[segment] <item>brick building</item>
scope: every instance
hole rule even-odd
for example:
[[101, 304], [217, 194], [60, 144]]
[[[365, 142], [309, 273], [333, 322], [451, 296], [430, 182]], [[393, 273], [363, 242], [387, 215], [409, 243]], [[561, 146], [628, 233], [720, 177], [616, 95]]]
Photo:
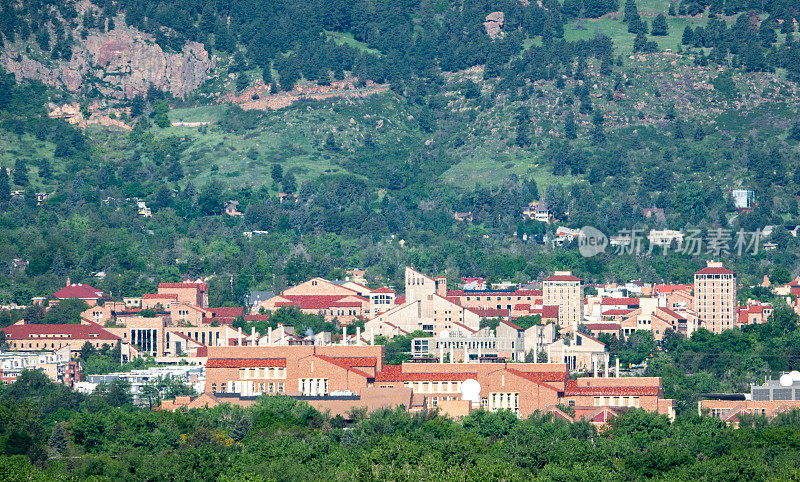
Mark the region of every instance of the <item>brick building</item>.
[[27, 351], [58, 350], [68, 346], [71, 352], [78, 353], [87, 342], [99, 349], [106, 345], [114, 345], [119, 341], [119, 337], [100, 326], [94, 323], [76, 324], [26, 324], [19, 322], [13, 325], [0, 329], [6, 336], [8, 345], [12, 350]]
[[[412, 411], [441, 408], [447, 413], [452, 410], [463, 414], [478, 408], [490, 410], [508, 409], [523, 417], [563, 403], [588, 416], [603, 408], [619, 411], [635, 407], [674, 416], [674, 401], [664, 399], [660, 378], [585, 378], [569, 380], [566, 364], [502, 363], [408, 363], [392, 366], [384, 366], [384, 346], [291, 346], [287, 347], [209, 347], [206, 369], [206, 392], [217, 400], [246, 405], [254, 402], [257, 396], [282, 394], [306, 400], [317, 408], [330, 409], [335, 413], [344, 413], [351, 407], [403, 406]], [[461, 390], [469, 379], [479, 387], [474, 400], [464, 405], [466, 393]]]
[[580, 278], [573, 276], [571, 272], [567, 271], [556, 271], [554, 275], [543, 280], [543, 301], [544, 305], [552, 305], [560, 307], [558, 315], [559, 323], [564, 329], [576, 330], [578, 326], [583, 320], [583, 282]]
[[718, 333], [735, 327], [737, 322], [736, 281], [735, 273], [725, 268], [718, 262], [709, 262], [707, 267], [695, 273], [694, 280], [694, 308], [701, 321], [703, 327], [714, 333]]

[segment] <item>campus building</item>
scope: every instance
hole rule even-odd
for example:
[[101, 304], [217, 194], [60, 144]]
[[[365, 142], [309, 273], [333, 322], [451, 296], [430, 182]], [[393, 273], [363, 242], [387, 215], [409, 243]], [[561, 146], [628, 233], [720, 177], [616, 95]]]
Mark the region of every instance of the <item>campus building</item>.
[[695, 273], [694, 280], [694, 308], [701, 321], [701, 326], [716, 334], [720, 333], [724, 330], [735, 328], [737, 322], [736, 279], [735, 273], [723, 267], [720, 262], [708, 262], [707, 267]]
[[576, 330], [578, 326], [583, 320], [583, 282], [580, 278], [573, 276], [570, 271], [556, 271], [554, 275], [543, 280], [543, 304], [558, 306], [558, 318], [561, 328]]
[[565, 364], [509, 363], [502, 362], [480, 363], [404, 363], [400, 365], [384, 366], [384, 346], [331, 346], [248, 347], [209, 347], [206, 368], [206, 394], [217, 400], [246, 405], [254, 403], [258, 396], [282, 394], [307, 401], [319, 409], [345, 414], [351, 409], [364, 406], [370, 409], [402, 405], [411, 411], [439, 408], [449, 414], [462, 415], [479, 408], [490, 410], [508, 409], [523, 417], [563, 404], [574, 410], [577, 419], [593, 419], [601, 410], [607, 417], [609, 409], [617, 413], [635, 407], [674, 416], [674, 401], [664, 399], [660, 378], [628, 378], [586, 377], [571, 381]]
[[772, 419], [781, 413], [800, 408], [800, 372], [795, 371], [781, 375], [780, 380], [768, 380], [762, 385], [751, 385], [751, 390], [749, 394], [742, 393], [726, 394], [705, 394], [706, 399], [698, 401], [698, 414], [717, 417], [734, 426], [739, 426], [739, 415], [760, 415]]

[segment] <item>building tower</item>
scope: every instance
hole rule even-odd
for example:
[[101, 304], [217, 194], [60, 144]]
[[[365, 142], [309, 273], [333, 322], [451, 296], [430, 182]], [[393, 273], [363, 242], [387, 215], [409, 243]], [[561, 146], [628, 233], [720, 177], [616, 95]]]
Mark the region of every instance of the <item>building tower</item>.
[[554, 275], [543, 280], [543, 305], [558, 305], [558, 324], [564, 328], [570, 327], [576, 330], [583, 318], [583, 280], [575, 276], [569, 271], [556, 271]]
[[703, 327], [714, 333], [719, 333], [724, 330], [734, 328], [736, 320], [736, 276], [734, 272], [723, 267], [721, 262], [708, 261], [707, 267], [695, 273], [694, 278], [694, 306]]

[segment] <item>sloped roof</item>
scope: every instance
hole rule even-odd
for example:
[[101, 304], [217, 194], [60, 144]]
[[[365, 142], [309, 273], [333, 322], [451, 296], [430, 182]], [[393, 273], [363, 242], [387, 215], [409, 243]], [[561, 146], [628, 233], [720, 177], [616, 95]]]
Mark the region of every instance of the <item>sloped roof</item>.
[[[285, 302], [277, 302], [275, 306], [296, 306], [302, 309], [326, 309], [332, 307], [343, 307], [362, 306], [362, 303], [369, 301], [365, 298], [360, 296], [347, 294], [349, 295], [280, 295], [280, 297], [289, 300]], [[357, 300], [344, 300], [347, 298], [354, 298]]]
[[94, 323], [87, 324], [30, 324], [12, 325], [1, 329], [11, 340], [50, 339], [58, 338], [65, 339], [119, 340], [120, 338], [106, 330], [99, 325]]
[[210, 358], [206, 364], [206, 368], [238, 368], [261, 367], [286, 367], [286, 358]]
[[243, 307], [217, 307], [215, 308], [207, 308], [207, 310], [211, 312], [213, 317], [228, 318], [235, 318], [239, 316], [243, 316], [244, 312]]
[[104, 292], [89, 285], [81, 284], [72, 284], [57, 291], [53, 294], [53, 298], [62, 299], [76, 298], [84, 300], [96, 300], [101, 298], [106, 295]]
[[640, 301], [639, 298], [635, 298], [631, 297], [623, 298], [610, 297], [606, 298], [602, 298], [601, 305], [616, 305], [639, 306]]
[[396, 293], [397, 292], [387, 287], [382, 287], [372, 291], [375, 293]]
[[567, 383], [564, 392], [565, 396], [574, 396], [578, 395], [591, 396], [657, 396], [659, 392], [659, 386], [615, 386], [611, 387], [607, 386], [579, 386], [576, 380], [567, 380]]
[[590, 330], [597, 330], [601, 331], [606, 330], [619, 330], [621, 326], [619, 323], [591, 323], [584, 325]]
[[463, 381], [472, 378], [477, 378], [477, 373], [444, 373], [440, 372], [434, 373], [411, 373], [403, 372], [401, 365], [388, 365], [383, 367], [382, 371], [377, 373], [375, 377], [375, 382], [406, 381]]
[[142, 294], [142, 299], [167, 299], [176, 300], [178, 299], [178, 295], [174, 293], [167, 294], [161, 293], [163, 294], [155, 293], [147, 293], [143, 295]]
[[344, 361], [325, 355], [316, 354], [315, 357], [323, 360], [334, 365], [369, 379], [370, 375], [362, 371], [355, 368]]
[[699, 274], [703, 275], [710, 274], [735, 274], [734, 272], [728, 269], [721, 267], [706, 267], [696, 272], [695, 274]]
[[207, 291], [207, 283], [181, 283], [159, 283], [158, 288], [160, 289], [165, 288], [169, 289], [170, 288], [195, 288], [201, 291]]
[[544, 279], [544, 281], [582, 281], [582, 279], [577, 277], [573, 275], [553, 275], [549, 277]]

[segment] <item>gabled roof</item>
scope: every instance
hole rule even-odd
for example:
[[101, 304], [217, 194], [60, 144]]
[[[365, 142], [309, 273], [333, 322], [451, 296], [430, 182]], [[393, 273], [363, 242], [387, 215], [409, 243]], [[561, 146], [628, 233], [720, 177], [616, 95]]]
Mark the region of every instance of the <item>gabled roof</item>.
[[564, 393], [567, 396], [583, 395], [586, 396], [657, 396], [659, 392], [659, 386], [579, 386], [577, 381], [572, 379], [567, 381]]
[[344, 361], [325, 355], [316, 354], [315, 357], [356, 374], [363, 377], [368, 378], [371, 376], [362, 371], [355, 368]]
[[213, 317], [226, 318], [235, 318], [243, 315], [244, 311], [242, 307], [218, 307], [214, 308], [207, 308], [207, 311], [211, 312]]
[[403, 372], [401, 365], [388, 365], [383, 367], [382, 371], [377, 373], [375, 377], [376, 382], [418, 381], [463, 381], [472, 378], [477, 378], [477, 373], [411, 373]]
[[170, 289], [170, 288], [174, 289], [178, 288], [179, 289], [193, 288], [198, 289], [201, 291], [207, 291], [207, 283], [188, 283], [183, 282], [179, 283], [159, 283], [158, 288], [161, 289], [163, 288]]
[[639, 306], [640, 301], [639, 298], [634, 298], [630, 297], [626, 298], [621, 298], [610, 297], [606, 298], [602, 298], [601, 305], [618, 305], [635, 306]]
[[12, 325], [1, 329], [11, 340], [64, 339], [112, 340], [115, 341], [121, 339], [95, 323], [89, 323], [87, 324], [26, 324]]
[[560, 393], [560, 390], [546, 382], [561, 382], [565, 381], [567, 377], [565, 373], [553, 372], [525, 372], [510, 368], [505, 369], [510, 373], [549, 389]]
[[52, 296], [57, 299], [63, 299], [76, 298], [84, 300], [97, 300], [105, 296], [104, 292], [89, 285], [81, 284], [72, 284], [57, 291]]
[[611, 309], [605, 311], [601, 313], [601, 316], [621, 316], [626, 315], [637, 310], [631, 309]]
[[725, 268], [721, 267], [706, 267], [696, 272], [695, 274], [705, 275], [710, 274], [735, 274], [734, 272]]
[[163, 293], [162, 294], [156, 293], [147, 293], [142, 295], [142, 299], [163, 299], [178, 300], [178, 295], [174, 293], [167, 294]]
[[573, 275], [553, 275], [549, 277], [544, 279], [543, 281], [583, 281], [582, 279], [577, 277]]
[[661, 311], [674, 318], [679, 319], [686, 319], [686, 317], [685, 316], [680, 314], [669, 308], [663, 307], [659, 307], [656, 311]]
[[541, 314], [542, 318], [558, 318], [559, 307], [556, 305], [545, 305], [540, 309], [536, 310], [532, 310], [532, 312]]
[[302, 309], [325, 309], [333, 307], [353, 307], [362, 306], [362, 304], [369, 301], [365, 298], [354, 294], [350, 295], [280, 295], [280, 297], [289, 300], [284, 302], [278, 301], [275, 306], [296, 306]]
[[286, 358], [209, 358], [206, 364], [206, 368], [238, 368], [261, 367], [286, 367]]
[[396, 294], [396, 291], [393, 290], [387, 287], [382, 287], [372, 291], [375, 293], [391, 293]]

